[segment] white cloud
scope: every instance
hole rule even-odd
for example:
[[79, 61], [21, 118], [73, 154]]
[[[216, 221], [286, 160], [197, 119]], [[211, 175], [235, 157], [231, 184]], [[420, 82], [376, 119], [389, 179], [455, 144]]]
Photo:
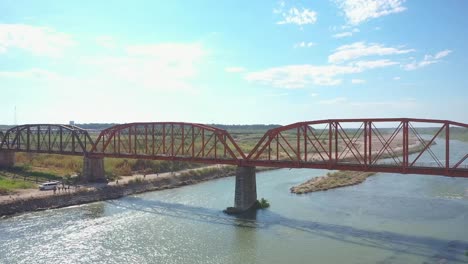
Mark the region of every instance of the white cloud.
[[363, 109], [380, 109], [384, 108], [389, 109], [402, 109], [400, 108], [408, 109], [412, 109], [418, 107], [419, 103], [415, 99], [411, 98], [403, 98], [399, 100], [375, 101], [352, 101], [345, 97], [339, 97], [330, 99], [317, 102], [323, 105], [338, 105], [342, 107], [348, 107], [356, 110], [360, 108]]
[[310, 93], [309, 95], [312, 97], [316, 97], [319, 95], [316, 93]]
[[129, 55], [136, 56], [140, 56], [154, 58], [167, 62], [173, 61], [178, 62], [182, 61], [186, 61], [190, 62], [199, 59], [207, 53], [205, 51], [199, 43], [192, 43], [188, 44], [184, 43], [162, 43], [160, 44], [132, 45], [127, 47], [126, 50]]
[[96, 40], [97, 44], [103, 47], [110, 49], [114, 48], [117, 46], [116, 42], [114, 38], [110, 36], [100, 36], [96, 38]]
[[97, 67], [99, 71], [110, 76], [117, 80], [131, 84], [159, 90], [182, 89], [187, 90], [191, 90], [190, 80], [198, 75], [199, 65], [204, 57], [207, 53], [203, 47], [197, 43], [163, 43], [161, 44], [135, 45], [126, 47], [127, 54], [122, 56], [103, 56], [91, 57], [83, 59], [82, 63], [91, 67]]
[[333, 35], [334, 38], [340, 38], [349, 37], [353, 35], [353, 33], [351, 32], [341, 32], [343, 33], [338, 33]]
[[307, 42], [304, 41], [294, 44], [294, 48], [308, 48], [312, 47], [316, 45], [316, 43], [312, 42]]
[[286, 12], [279, 10], [276, 12], [281, 12], [281, 14], [283, 18], [284, 19], [276, 23], [279, 24], [294, 24], [302, 26], [303, 25], [310, 24], [314, 24], [317, 20], [317, 13], [314, 11], [304, 8], [301, 11], [295, 7], [292, 7]]
[[404, 69], [409, 71], [411, 70], [415, 70], [429, 65], [434, 64], [438, 62], [443, 58], [449, 55], [452, 51], [450, 50], [444, 50], [439, 52], [434, 55], [425, 55], [422, 61], [414, 61], [410, 63], [403, 66]]
[[362, 70], [378, 68], [380, 68], [395, 65], [400, 63], [396, 62], [386, 59], [380, 59], [382, 60], [363, 61], [359, 61], [349, 64], [355, 66]]
[[344, 13], [347, 19], [349, 24], [356, 25], [371, 19], [376, 18], [394, 13], [404, 12], [407, 8], [403, 6], [404, 0], [336, 0], [339, 7]]
[[402, 49], [390, 47], [385, 47], [384, 45], [376, 43], [372, 43], [368, 45], [364, 42], [357, 42], [350, 44], [341, 46], [336, 49], [335, 52], [328, 57], [328, 61], [331, 63], [338, 63], [362, 57], [369, 56], [378, 56], [389, 55], [402, 54], [409, 53], [415, 51], [412, 49]]
[[233, 73], [237, 73], [246, 71], [247, 70], [243, 67], [227, 67], [224, 69], [226, 72]]
[[34, 26], [21, 24], [0, 24], [0, 53], [4, 53], [11, 49], [15, 48], [24, 50], [33, 54], [41, 56], [60, 57], [66, 49], [75, 45], [76, 44], [70, 35], [64, 33], [58, 32], [51, 28]]
[[342, 104], [349, 101], [348, 100], [348, 99], [344, 97], [339, 97], [335, 98], [326, 100], [322, 100], [317, 103], [327, 105], [338, 104]]
[[366, 83], [366, 81], [361, 79], [352, 79], [351, 82], [353, 84], [361, 84]]
[[438, 52], [434, 57], [434, 59], [440, 59], [447, 56], [448, 55], [453, 51], [450, 50], [445, 50]]
[[397, 81], [401, 79], [401, 77], [397, 76], [392, 78], [394, 79], [393, 80]]
[[287, 65], [289, 66], [275, 67], [260, 71], [248, 73], [245, 77], [246, 80], [263, 84], [270, 85], [275, 87], [291, 89], [302, 88], [311, 83], [318, 85], [336, 85], [341, 83], [342, 80], [334, 79], [335, 76], [345, 74], [356, 73], [360, 71], [358, 68], [349, 66], [328, 65], [324, 66], [304, 65]]
[[[357, 33], [361, 31], [357, 28], [352, 29], [354, 30], [333, 34], [332, 37], [337, 38], [341, 38], [350, 37], [354, 35], [354, 33]], [[341, 29], [343, 30], [350, 29], [350, 27], [348, 26], [342, 26]], [[336, 28], [333, 29], [336, 30]]]
[[0, 78], [4, 78], [25, 79], [33, 79], [37, 81], [47, 81], [58, 80], [60, 79], [60, 75], [54, 72], [42, 69], [34, 68], [31, 69], [19, 71], [0, 71]]
[[398, 64], [399, 63], [388, 60], [375, 60], [373, 61], [360, 61], [348, 64], [349, 65], [324, 65], [320, 66], [310, 65], [291, 65], [279, 67], [275, 67], [260, 71], [255, 72], [251, 72], [245, 75], [246, 81], [255, 82], [280, 88], [292, 89], [303, 88], [311, 84], [322, 86], [330, 86], [342, 84], [342, 79], [337, 79], [338, 76], [363, 72], [367, 70], [386, 67]]
[[264, 96], [269, 97], [281, 97], [288, 96], [288, 93], [270, 93], [272, 94], [267, 94]]

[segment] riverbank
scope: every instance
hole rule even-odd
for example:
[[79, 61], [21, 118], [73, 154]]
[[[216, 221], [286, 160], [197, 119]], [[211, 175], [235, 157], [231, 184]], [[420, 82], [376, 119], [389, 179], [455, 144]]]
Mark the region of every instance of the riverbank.
[[290, 188], [291, 193], [302, 194], [312, 192], [321, 191], [325, 191], [331, 189], [354, 185], [359, 184], [363, 182], [370, 176], [374, 175], [374, 172], [366, 172], [344, 171], [336, 171], [338, 172], [328, 173], [324, 176], [316, 177], [296, 186]]
[[[206, 181], [227, 177], [235, 175], [236, 167], [232, 166], [211, 166], [207, 167], [181, 171], [172, 173], [145, 175], [137, 175], [125, 177], [118, 181], [112, 182], [108, 184], [91, 184], [77, 188], [73, 188], [54, 193], [51, 191], [36, 191], [37, 195], [21, 196], [10, 196], [6, 199], [0, 200], [0, 217], [3, 216], [32, 211], [37, 211], [64, 207], [83, 204], [100, 201], [120, 198], [124, 196], [147, 192], [176, 188], [188, 185], [191, 185]], [[271, 170], [271, 168], [260, 168], [256, 171], [262, 171]]]
[[70, 206], [111, 199], [116, 199], [124, 196], [146, 192], [175, 188], [187, 185], [195, 184], [201, 182], [234, 175], [235, 168], [227, 167], [205, 168], [195, 170], [179, 172], [171, 174], [157, 175], [154, 177], [141, 175], [131, 178], [122, 180], [108, 184], [96, 184], [59, 192], [45, 191], [40, 192], [40, 196], [34, 195], [10, 199], [0, 203], [0, 216], [9, 215], [25, 212], [43, 210]]

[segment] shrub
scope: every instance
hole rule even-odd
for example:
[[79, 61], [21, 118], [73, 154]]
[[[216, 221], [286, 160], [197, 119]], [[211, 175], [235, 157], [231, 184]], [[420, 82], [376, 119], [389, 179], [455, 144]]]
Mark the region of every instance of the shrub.
[[270, 205], [270, 204], [266, 199], [262, 198], [259, 200], [257, 200], [257, 208], [260, 209], [265, 209], [271, 206]]

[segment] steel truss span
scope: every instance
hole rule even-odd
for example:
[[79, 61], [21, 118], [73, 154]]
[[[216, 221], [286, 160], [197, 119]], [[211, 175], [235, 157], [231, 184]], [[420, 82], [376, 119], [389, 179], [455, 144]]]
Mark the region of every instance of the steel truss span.
[[[261, 166], [300, 168], [319, 168], [323, 169], [384, 172], [441, 175], [460, 177], [468, 177], [467, 154], [468, 150], [464, 149], [464, 154], [450, 150], [451, 145], [450, 134], [456, 130], [468, 133], [468, 124], [442, 120], [394, 118], [387, 119], [339, 119], [301, 122], [273, 129], [267, 132], [250, 153], [247, 158], [247, 162]], [[421, 126], [435, 128], [432, 136], [423, 135]], [[444, 155], [440, 156], [433, 151], [434, 146], [443, 149]]]
[[189, 123], [175, 122], [158, 122], [154, 123], [134, 123], [119, 125], [103, 130], [97, 139], [92, 151], [94, 155], [117, 157], [122, 157], [144, 159], [171, 160], [220, 164], [238, 164], [240, 160], [245, 159], [245, 155], [241, 150], [227, 131], [206, 125]]
[[295, 123], [269, 130], [265, 134], [249, 153], [245, 153], [227, 131], [214, 127], [201, 124], [176, 122], [133, 123], [117, 125], [104, 130], [94, 140], [86, 130], [74, 126], [42, 124], [17, 126], [0, 133], [1, 150], [27, 152], [79, 155], [98, 157], [108, 157], [182, 161], [212, 164], [223, 164], [243, 166], [263, 166], [283, 168], [314, 168], [336, 170], [343, 170], [440, 175], [456, 177], [468, 177], [468, 150], [454, 146], [452, 135], [468, 133], [468, 124], [442, 120], [397, 118], [373, 119], [333, 119]]
[[47, 124], [31, 124], [27, 125], [22, 125], [14, 127], [4, 132], [1, 140], [0, 149], [5, 150], [20, 152], [49, 153], [50, 154], [77, 155], [83, 155], [91, 151], [94, 143], [86, 130], [78, 127], [69, 125]]

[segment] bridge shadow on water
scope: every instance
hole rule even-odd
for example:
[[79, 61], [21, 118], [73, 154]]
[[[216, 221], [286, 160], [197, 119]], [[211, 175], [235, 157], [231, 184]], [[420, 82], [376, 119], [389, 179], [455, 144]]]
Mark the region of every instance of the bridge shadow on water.
[[468, 263], [465, 253], [468, 248], [468, 240], [446, 240], [432, 237], [402, 234], [394, 232], [369, 230], [348, 226], [318, 222], [310, 220], [296, 219], [278, 214], [269, 210], [263, 211], [259, 214], [255, 212], [238, 216], [230, 216], [218, 210], [214, 209], [199, 207], [176, 203], [171, 203], [154, 200], [147, 200], [137, 197], [126, 197], [125, 199], [113, 200], [106, 202], [117, 207], [159, 215], [206, 223], [231, 226], [243, 228], [264, 229], [276, 225], [285, 227], [312, 234], [318, 236], [360, 246], [386, 250], [396, 253], [415, 255], [427, 258], [428, 262], [422, 263], [438, 263], [442, 259], [450, 262], [440, 262], [443, 263]]

